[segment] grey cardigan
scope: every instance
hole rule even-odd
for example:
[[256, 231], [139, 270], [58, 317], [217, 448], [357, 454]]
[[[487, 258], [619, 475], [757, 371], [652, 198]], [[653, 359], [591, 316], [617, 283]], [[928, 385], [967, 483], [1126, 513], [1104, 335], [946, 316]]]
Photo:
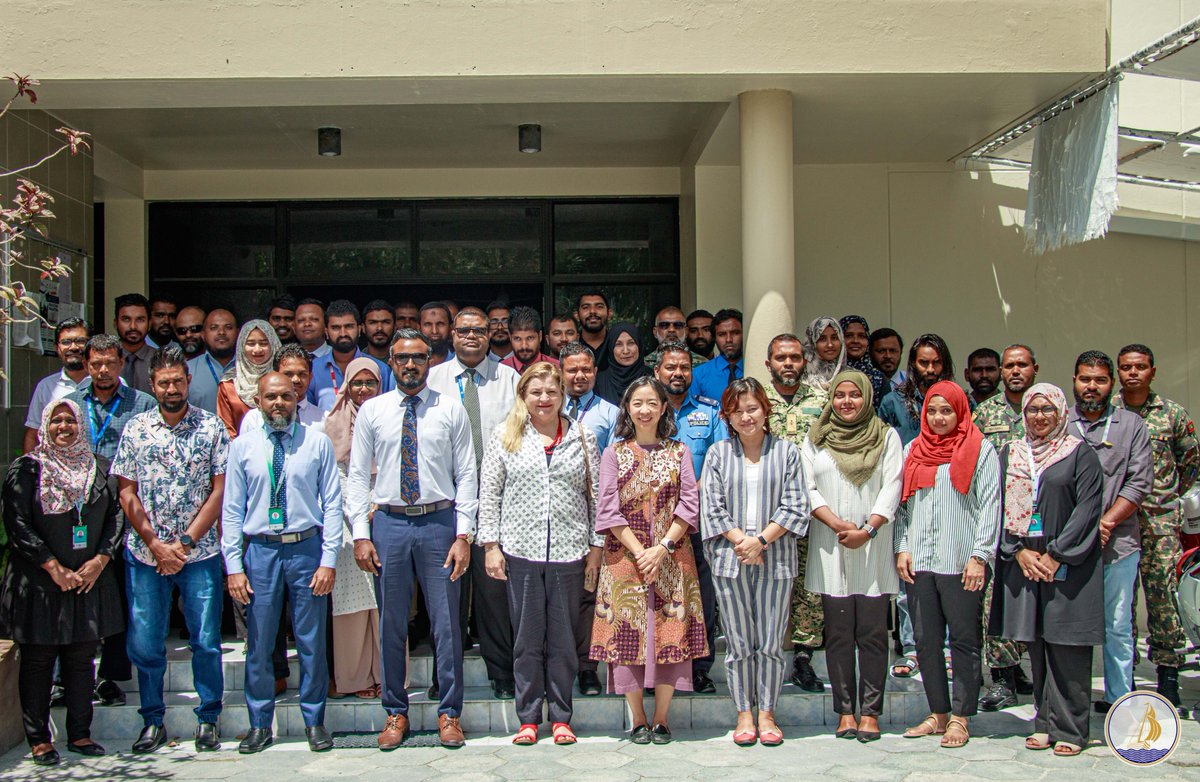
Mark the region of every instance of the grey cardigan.
[[[805, 536], [808, 528], [810, 509], [800, 451], [793, 443], [768, 434], [764, 440], [760, 459], [759, 514], [761, 529], [772, 521], [787, 529], [788, 534], [768, 546], [763, 554], [765, 575], [773, 579], [796, 578], [798, 567], [797, 547], [790, 538]], [[727, 578], [737, 578], [741, 568], [732, 543], [722, 535], [734, 529], [744, 529], [745, 508], [747, 504], [743, 449], [735, 437], [715, 443], [707, 452], [701, 478], [701, 533], [712, 574]]]

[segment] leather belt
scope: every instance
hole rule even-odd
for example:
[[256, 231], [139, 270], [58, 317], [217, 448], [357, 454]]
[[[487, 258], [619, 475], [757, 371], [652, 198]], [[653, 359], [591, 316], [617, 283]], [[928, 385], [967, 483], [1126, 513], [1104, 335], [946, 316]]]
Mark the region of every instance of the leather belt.
[[449, 509], [454, 508], [456, 504], [451, 500], [444, 500], [421, 505], [397, 505], [379, 504], [378, 508], [389, 514], [399, 516], [422, 516]]
[[316, 535], [321, 531], [320, 527], [314, 526], [300, 532], [279, 534], [262, 534], [248, 535], [247, 538], [255, 541], [282, 544], [289, 544], [298, 543]]

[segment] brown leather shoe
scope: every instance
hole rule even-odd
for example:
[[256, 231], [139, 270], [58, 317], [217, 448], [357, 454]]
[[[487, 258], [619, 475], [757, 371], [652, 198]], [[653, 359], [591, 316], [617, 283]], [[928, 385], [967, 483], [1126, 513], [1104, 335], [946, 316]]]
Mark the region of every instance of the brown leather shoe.
[[465, 743], [465, 738], [461, 727], [459, 718], [443, 714], [438, 716], [438, 726], [440, 743], [445, 747], [450, 748], [455, 748], [462, 747]]
[[390, 751], [399, 747], [408, 733], [408, 720], [406, 715], [394, 714], [388, 716], [384, 728], [377, 737], [378, 748], [382, 751]]
[[276, 698], [287, 691], [287, 678], [276, 678], [275, 683], [274, 691]]

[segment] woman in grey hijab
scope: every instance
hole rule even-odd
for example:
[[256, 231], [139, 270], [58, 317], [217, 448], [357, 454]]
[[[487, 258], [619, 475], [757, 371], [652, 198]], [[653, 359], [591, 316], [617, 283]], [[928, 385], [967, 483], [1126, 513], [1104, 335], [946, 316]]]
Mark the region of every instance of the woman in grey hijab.
[[828, 392], [831, 379], [845, 367], [846, 358], [843, 333], [837, 319], [827, 316], [822, 316], [813, 320], [806, 329], [802, 342], [803, 351], [806, 362], [801, 382]]

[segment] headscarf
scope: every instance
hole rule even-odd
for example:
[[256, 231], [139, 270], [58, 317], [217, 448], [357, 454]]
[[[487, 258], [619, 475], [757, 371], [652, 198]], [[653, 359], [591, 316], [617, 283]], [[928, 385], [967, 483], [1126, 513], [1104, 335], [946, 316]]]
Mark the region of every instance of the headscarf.
[[[965, 494], [969, 492], [983, 442], [982, 434], [973, 421], [968, 400], [962, 388], [952, 381], [944, 380], [933, 384], [926, 394], [921, 411], [919, 435], [913, 442], [904, 466], [903, 476], [902, 501], [912, 496], [917, 490], [935, 486], [938, 467], [949, 463], [951, 483], [958, 492]], [[938, 435], [930, 429], [926, 415], [929, 402], [935, 396], [940, 396], [948, 402], [957, 416], [957, 424], [953, 431], [945, 435]]]
[[[43, 514], [56, 514], [65, 513], [88, 496], [95, 479], [96, 463], [84, 428], [87, 424], [78, 404], [68, 399], [60, 399], [46, 406], [43, 411], [39, 431], [39, 445], [28, 455], [41, 464], [39, 499]], [[74, 442], [66, 448], [61, 448], [53, 443], [49, 433], [50, 420], [58, 409], [65, 406], [70, 409], [77, 421], [79, 432]]]
[[[890, 389], [886, 387], [888, 379], [872, 362], [869, 351], [858, 358], [852, 358], [845, 354], [846, 367], [856, 369], [866, 374], [871, 381], [875, 395], [874, 400], [874, 406], [878, 410], [883, 398]], [[856, 323], [861, 324], [869, 336], [871, 331], [868, 321], [860, 315], [845, 315], [839, 321], [844, 341], [846, 331], [849, 325]]]
[[374, 360], [364, 355], [352, 360], [347, 367], [344, 376], [344, 381], [338, 391], [333, 405], [325, 420], [325, 433], [332, 441], [336, 463], [341, 464], [348, 464], [353, 436], [354, 425], [359, 408], [352, 400], [349, 393], [350, 385], [360, 372], [366, 371], [382, 386], [382, 381], [378, 366]]
[[[234, 366], [225, 372], [223, 379], [232, 379], [235, 390], [242, 402], [252, 408], [258, 407], [253, 398], [258, 394], [258, 382], [261, 377], [272, 370], [274, 356], [281, 350], [281, 343], [273, 327], [264, 320], [255, 319], [247, 322], [241, 327], [237, 341]], [[268, 340], [270, 351], [266, 361], [260, 365], [252, 364], [244, 354], [245, 343], [251, 332], [256, 329], [261, 331]]]
[[[633, 381], [640, 377], [650, 374], [650, 369], [646, 367], [641, 355], [641, 342], [637, 328], [631, 323], [624, 322], [617, 324], [610, 329], [602, 349], [609, 357], [608, 365], [598, 373], [595, 389], [595, 394], [619, 407], [624, 392]], [[614, 351], [618, 338], [623, 334], [629, 334], [638, 346], [639, 356], [631, 366], [622, 366], [615, 359]]]
[[[803, 351], [806, 362], [802, 379], [805, 384], [829, 392], [833, 387], [830, 380], [845, 367], [845, 345], [843, 332], [837, 320], [827, 316], [822, 316], [813, 320], [806, 329], [802, 342]], [[827, 327], [835, 328], [841, 346], [838, 358], [835, 363], [823, 360], [817, 355], [816, 342]]]
[[1066, 397], [1062, 390], [1050, 383], [1038, 383], [1028, 389], [1022, 397], [1022, 416], [1035, 397], [1042, 396], [1055, 407], [1058, 413], [1058, 425], [1044, 438], [1037, 438], [1027, 425], [1025, 440], [1010, 444], [1005, 481], [1004, 520], [1005, 530], [1016, 536], [1024, 536], [1028, 531], [1032, 521], [1033, 506], [1036, 499], [1033, 489], [1031, 457], [1040, 475], [1054, 464], [1070, 456], [1082, 441], [1069, 433]]
[[[809, 430], [808, 437], [813, 446], [827, 450], [841, 474], [854, 486], [862, 486], [873, 474], [884, 450], [888, 428], [876, 414], [872, 401], [873, 389], [867, 376], [856, 370], [844, 370], [835, 375], [829, 383], [829, 396], [818, 419]], [[851, 421], [845, 421], [834, 410], [833, 390], [843, 382], [851, 382], [858, 388], [865, 401], [857, 416]]]

